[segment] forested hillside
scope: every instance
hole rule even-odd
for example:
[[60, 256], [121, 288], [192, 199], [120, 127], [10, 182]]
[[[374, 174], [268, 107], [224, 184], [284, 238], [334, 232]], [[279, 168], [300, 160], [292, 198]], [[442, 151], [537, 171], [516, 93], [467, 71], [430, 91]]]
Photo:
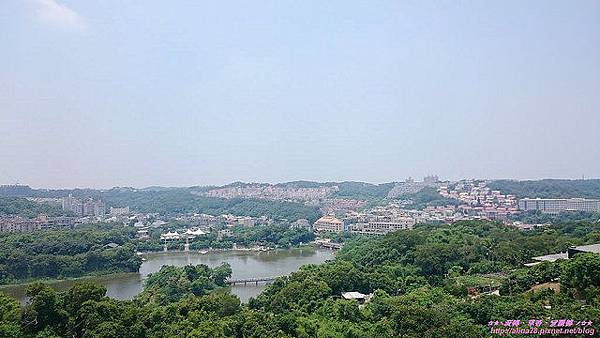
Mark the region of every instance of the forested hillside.
[[173, 190], [149, 191], [140, 191], [112, 190], [103, 194], [102, 198], [110, 205], [121, 206], [129, 206], [133, 210], [144, 213], [174, 214], [181, 213], [204, 213], [213, 215], [228, 214], [239, 216], [249, 216], [254, 217], [267, 216], [274, 219], [285, 219], [293, 221], [303, 218], [313, 222], [321, 215], [317, 208], [304, 205], [300, 203], [237, 198], [231, 199], [213, 198], [192, 194], [188, 189], [171, 189]]
[[[119, 337], [130, 338], [153, 337], [476, 337], [490, 335], [490, 323], [520, 320], [519, 328], [550, 329], [550, 320], [567, 319], [573, 321], [573, 327], [589, 334], [594, 326], [576, 326], [575, 322], [600, 322], [600, 255], [582, 254], [570, 260], [541, 264], [532, 268], [522, 266], [531, 256], [564, 250], [571, 245], [600, 241], [600, 224], [583, 222], [559, 225], [543, 230], [524, 232], [497, 223], [469, 221], [446, 226], [421, 226], [412, 231], [401, 231], [377, 238], [361, 238], [348, 242], [334, 260], [320, 265], [307, 265], [288, 277], [278, 279], [246, 306], [222, 287], [224, 279], [231, 272], [226, 265], [211, 270], [204, 266], [177, 268], [166, 267], [148, 280], [145, 291], [134, 301], [118, 301], [105, 297], [105, 288], [81, 283], [66, 292], [58, 293], [42, 285], [34, 285], [27, 290], [32, 302], [21, 309], [17, 302], [0, 296], [0, 335], [8, 337]], [[374, 294], [362, 307], [355, 301], [341, 299], [340, 295], [348, 290]], [[469, 295], [468, 288], [479, 290], [491, 287], [500, 288], [500, 296], [489, 294]], [[560, 293], [539, 283], [560, 284]], [[538, 319], [542, 321], [539, 327], [527, 323]]]
[[[63, 197], [71, 194], [77, 197], [91, 197], [103, 200], [107, 205], [116, 207], [129, 206], [132, 211], [144, 213], [159, 213], [165, 215], [171, 215], [181, 213], [204, 213], [214, 215], [228, 214], [257, 217], [266, 216], [273, 219], [286, 219], [292, 222], [301, 219], [307, 219], [312, 223], [321, 216], [318, 208], [294, 202], [276, 201], [271, 201], [259, 199], [245, 199], [241, 198], [227, 199], [206, 197], [198, 194], [206, 189], [202, 187], [192, 187], [190, 188], [150, 188], [146, 189], [116, 188], [104, 191], [96, 190], [46, 190], [20, 189], [16, 192], [9, 189], [4, 192], [9, 195], [22, 192], [32, 196], [41, 197]], [[0, 197], [0, 215], [4, 210], [8, 213], [19, 213], [26, 216], [37, 216], [38, 211], [43, 211], [52, 215], [63, 213], [59, 209], [35, 203], [22, 198], [6, 198]]]
[[[0, 235], [0, 284], [12, 283], [37, 278], [56, 278], [79, 277], [84, 275], [117, 272], [137, 272], [142, 260], [135, 254], [136, 250], [131, 240], [135, 237], [135, 229], [129, 227], [106, 225], [87, 225], [71, 229], [22, 233], [4, 234]], [[119, 244], [118, 248], [106, 248], [109, 243]]]
[[65, 214], [61, 208], [56, 207], [31, 201], [24, 198], [12, 197], [0, 197], [0, 215], [15, 215], [23, 217], [32, 218], [44, 213], [49, 216], [59, 216]]

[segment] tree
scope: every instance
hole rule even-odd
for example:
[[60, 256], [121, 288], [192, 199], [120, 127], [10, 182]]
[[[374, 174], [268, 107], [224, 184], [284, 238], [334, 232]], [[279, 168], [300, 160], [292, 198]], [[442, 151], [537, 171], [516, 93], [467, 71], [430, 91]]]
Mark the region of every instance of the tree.
[[102, 300], [105, 296], [107, 291], [105, 287], [95, 284], [87, 282], [78, 282], [73, 285], [63, 296], [63, 303], [66, 310], [71, 314], [75, 314], [81, 307], [86, 301], [98, 301]]
[[589, 253], [583, 253], [575, 255], [575, 257], [565, 262], [563, 272], [561, 276], [561, 282], [565, 285], [576, 289], [580, 291], [583, 291], [591, 287], [600, 287], [600, 255]]
[[18, 301], [0, 293], [0, 337], [14, 338], [21, 337], [21, 333], [19, 323], [21, 318], [20, 311], [21, 310]]
[[228, 278], [231, 277], [232, 271], [230, 264], [226, 263], [222, 263], [221, 265], [212, 269], [212, 278], [215, 284], [219, 286], [225, 286], [225, 283]]
[[51, 288], [41, 283], [34, 283], [27, 288], [26, 294], [30, 299], [30, 303], [24, 308], [22, 319], [22, 325], [24, 329], [31, 332], [35, 332], [50, 328], [57, 334], [64, 333], [65, 331], [68, 319], [68, 314], [61, 306], [59, 298], [56, 292]]

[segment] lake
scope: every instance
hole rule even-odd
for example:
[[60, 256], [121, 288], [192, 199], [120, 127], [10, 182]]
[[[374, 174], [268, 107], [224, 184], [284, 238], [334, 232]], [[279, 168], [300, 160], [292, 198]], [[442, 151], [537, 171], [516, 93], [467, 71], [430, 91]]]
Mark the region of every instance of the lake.
[[[131, 299], [141, 292], [143, 288], [143, 282], [148, 274], [156, 272], [164, 265], [172, 265], [179, 266], [203, 264], [213, 267], [225, 262], [229, 263], [233, 271], [231, 279], [240, 279], [286, 275], [297, 270], [301, 266], [307, 264], [318, 264], [334, 258], [334, 251], [324, 249], [302, 248], [295, 248], [284, 250], [276, 250], [263, 252], [247, 251], [235, 251], [213, 252], [202, 254], [198, 252], [183, 252], [151, 253], [143, 256], [147, 259], [141, 266], [139, 273], [128, 273], [115, 275], [86, 278], [82, 280], [94, 282], [103, 285], [107, 288], [107, 296], [120, 300]], [[265, 284], [248, 283], [248, 285], [239, 285], [231, 286], [232, 293], [237, 295], [244, 302], [257, 295], [265, 288]], [[16, 285], [4, 288], [0, 291], [10, 295], [22, 301], [26, 301], [25, 292], [26, 285]], [[77, 281], [71, 280], [54, 282], [50, 284], [55, 290], [62, 291], [71, 287]]]

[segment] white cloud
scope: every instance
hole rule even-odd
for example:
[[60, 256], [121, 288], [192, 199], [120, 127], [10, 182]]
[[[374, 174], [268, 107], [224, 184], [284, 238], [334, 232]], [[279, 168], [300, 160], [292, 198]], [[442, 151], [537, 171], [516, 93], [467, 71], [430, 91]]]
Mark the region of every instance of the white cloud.
[[32, 0], [37, 7], [37, 16], [40, 21], [46, 24], [64, 29], [77, 30], [81, 30], [85, 28], [85, 19], [71, 9], [59, 3], [55, 0]]

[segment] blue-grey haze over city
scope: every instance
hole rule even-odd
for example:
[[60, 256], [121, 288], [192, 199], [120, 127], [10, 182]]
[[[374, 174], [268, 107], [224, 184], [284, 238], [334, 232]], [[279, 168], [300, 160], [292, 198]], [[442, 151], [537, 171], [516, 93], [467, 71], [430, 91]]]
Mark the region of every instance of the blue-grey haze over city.
[[262, 1], [258, 2], [3, 0], [0, 11], [0, 184], [20, 182], [35, 187], [187, 186], [234, 182], [280, 182], [293, 180], [390, 182], [434, 173], [445, 179], [476, 178], [564, 178], [599, 177], [600, 169], [600, 1], [327, 1]]

